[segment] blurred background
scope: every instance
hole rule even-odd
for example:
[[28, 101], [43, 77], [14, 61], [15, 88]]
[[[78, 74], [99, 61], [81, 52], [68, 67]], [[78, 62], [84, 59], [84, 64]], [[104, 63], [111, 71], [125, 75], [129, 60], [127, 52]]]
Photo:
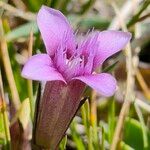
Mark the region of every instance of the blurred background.
[[106, 150], [110, 149], [113, 150], [117, 149], [126, 150], [150, 150], [150, 61], [150, 0], [0, 0], [0, 148], [5, 149], [12, 149], [17, 150], [24, 149], [28, 150], [32, 134], [32, 120], [34, 112], [35, 101], [38, 87], [38, 82], [27, 80], [21, 77], [21, 71], [23, 66], [30, 56], [36, 53], [45, 52], [45, 48], [36, 23], [36, 14], [42, 5], [46, 5], [53, 8], [58, 9], [68, 18], [72, 26], [77, 33], [78, 37], [94, 30], [102, 31], [107, 29], [128, 31], [132, 33], [132, 39], [130, 44], [126, 47], [124, 51], [115, 55], [107, 60], [99, 70], [102, 72], [110, 72], [116, 77], [118, 84], [117, 92], [111, 98], [105, 98], [88, 88], [84, 95], [90, 97], [81, 108], [77, 115], [74, 119], [60, 145], [60, 149], [75, 149], [82, 150], [86, 149], [93, 150]]

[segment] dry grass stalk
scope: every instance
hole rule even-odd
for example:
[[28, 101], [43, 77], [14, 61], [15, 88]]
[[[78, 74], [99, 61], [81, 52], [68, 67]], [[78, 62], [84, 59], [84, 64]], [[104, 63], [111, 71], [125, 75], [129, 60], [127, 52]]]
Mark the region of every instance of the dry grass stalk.
[[[134, 71], [132, 59], [131, 46], [132, 45], [128, 44], [125, 50], [126, 62], [127, 75], [126, 92], [123, 105], [122, 106], [119, 116], [116, 128], [114, 134], [114, 136], [111, 147], [110, 149], [112, 150], [116, 150], [120, 140], [121, 140], [121, 136], [125, 119], [128, 114], [130, 107], [132, 101], [134, 97]], [[114, 11], [115, 9], [116, 14], [120, 20], [121, 25], [123, 30], [126, 31], [127, 31], [125, 24], [122, 19], [121, 13], [120, 12], [117, 7], [115, 3], [113, 3]]]
[[144, 79], [140, 71], [137, 69], [136, 72], [136, 76], [138, 83], [139, 81], [140, 87], [141, 87], [146, 98], [150, 100], [150, 91], [145, 81], [144, 80]]
[[[34, 118], [34, 106], [33, 97], [33, 93], [32, 80], [27, 80], [28, 88], [28, 92], [30, 103], [31, 116], [32, 122]], [[33, 46], [33, 31], [31, 30], [29, 39], [28, 52], [28, 57], [31, 57], [32, 56]]]
[[[20, 100], [16, 85], [15, 80], [13, 75], [13, 71], [12, 70], [9, 56], [8, 51], [7, 44], [4, 36], [3, 33], [1, 33], [0, 46], [0, 48], [2, 56], [2, 60], [4, 65], [4, 70], [5, 68], [6, 75], [10, 89], [12, 96], [12, 101], [14, 106], [16, 110], [18, 110], [20, 106]], [[2, 32], [2, 20], [0, 20], [0, 24], [1, 32]]]
[[8, 112], [7, 114], [6, 104], [4, 100], [4, 93], [2, 79], [1, 74], [1, 70], [0, 73], [0, 111], [2, 111], [3, 118], [3, 122], [5, 130], [5, 135], [7, 147], [8, 150], [12, 149], [9, 147], [11, 147], [10, 144], [11, 139], [9, 127]]
[[26, 20], [27, 20], [31, 21], [36, 19], [36, 18], [35, 14], [34, 14], [30, 12], [25, 12], [14, 7], [2, 1], [0, 1], [0, 7], [1, 7], [11, 13], [11, 15], [22, 18]]
[[[120, 10], [119, 13], [121, 14], [122, 20], [128, 20], [130, 16], [133, 12], [133, 7], [136, 8], [137, 8], [140, 3], [142, 0], [129, 0], [125, 1], [125, 2], [123, 6]], [[122, 23], [120, 21], [120, 16], [119, 18], [117, 14], [116, 16], [111, 23], [109, 27], [109, 29], [111, 29], [118, 30], [122, 25]]]

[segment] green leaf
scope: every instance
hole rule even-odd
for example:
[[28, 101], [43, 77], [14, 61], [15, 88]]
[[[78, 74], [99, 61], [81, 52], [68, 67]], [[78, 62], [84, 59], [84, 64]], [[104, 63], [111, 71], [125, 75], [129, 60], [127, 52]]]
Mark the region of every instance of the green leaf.
[[148, 138], [147, 134], [146, 127], [142, 113], [138, 105], [136, 104], [134, 104], [136, 112], [138, 116], [140, 122], [143, 135], [143, 149], [147, 149], [148, 147]]
[[71, 132], [71, 137], [72, 135], [73, 140], [75, 143], [77, 149], [80, 150], [85, 150], [86, 149], [80, 135], [77, 131], [76, 127], [77, 123], [75, 120], [76, 119], [74, 119], [71, 124], [70, 128]]
[[[145, 150], [144, 148], [143, 140], [143, 136], [142, 127], [140, 122], [132, 118], [126, 118], [124, 126], [124, 130], [122, 131], [123, 135], [123, 139], [120, 144], [119, 146], [122, 147], [119, 149], [124, 150], [133, 150], [131, 149], [138, 150]], [[107, 124], [104, 125], [106, 126], [103, 126], [105, 130], [105, 140], [109, 141], [109, 132]], [[146, 129], [145, 129], [147, 133], [148, 137], [148, 148], [146, 150], [149, 150], [150, 148], [150, 132], [146, 126]], [[115, 123], [117, 121], [116, 119]]]
[[[8, 45], [8, 50], [11, 63], [11, 68], [12, 66], [13, 73], [15, 80], [15, 81], [19, 95], [21, 101], [27, 97], [28, 97], [27, 94], [27, 81], [21, 77], [21, 69], [22, 69], [20, 65], [20, 63], [19, 65], [16, 59], [16, 53], [15, 53], [16, 51], [14, 46], [12, 42], [10, 42], [6, 45]], [[5, 84], [5, 88], [7, 85], [8, 84]], [[6, 88], [9, 89], [9, 87]]]
[[134, 15], [128, 23], [127, 26], [128, 28], [135, 24], [138, 20], [141, 14], [147, 9], [150, 4], [150, 1], [149, 0], [145, 0], [142, 4], [143, 5], [139, 5], [141, 6], [137, 13]]
[[110, 72], [115, 68], [119, 61], [114, 62], [112, 65], [105, 67], [107, 68], [104, 68], [102, 72]]
[[85, 131], [87, 138], [87, 143], [88, 149], [92, 150], [93, 146], [93, 139], [91, 135], [91, 131], [90, 120], [90, 105], [88, 100], [86, 101], [85, 102], [82, 106], [81, 109], [82, 120], [84, 125]]
[[65, 135], [65, 136], [62, 140], [59, 146], [60, 150], [65, 150], [66, 149], [67, 139], [67, 135]]
[[4, 145], [5, 143], [5, 134], [4, 121], [3, 123], [4, 119], [3, 121], [3, 115], [1, 111], [0, 112], [0, 145]]
[[116, 123], [115, 118], [115, 103], [114, 98], [111, 98], [109, 102], [110, 103], [108, 111], [108, 131], [109, 129], [108, 133], [108, 137], [109, 143], [111, 143], [113, 138], [115, 127], [115, 121]]
[[28, 9], [29, 7], [31, 11], [35, 12], [39, 10], [42, 5], [43, 3], [44, 5], [44, 0], [27, 0], [27, 2], [26, 2], [28, 6]]
[[[143, 138], [142, 127], [140, 123], [141, 122], [139, 122], [136, 120], [131, 118], [127, 118], [125, 123], [124, 134], [123, 141], [128, 145], [136, 150], [142, 150], [144, 146], [143, 142]], [[148, 149], [150, 149], [150, 131], [146, 128], [147, 133], [148, 137]]]
[[100, 16], [94, 16], [92, 17], [86, 18], [80, 21], [82, 22], [79, 23], [80, 27], [80, 28], [84, 28], [89, 29], [89, 28], [100, 29], [102, 30], [107, 29], [108, 25], [109, 27], [110, 22], [109, 21], [99, 17]]
[[122, 141], [120, 145], [121, 149], [122, 150], [135, 150], [133, 148], [126, 144]]
[[29, 35], [31, 31], [32, 30], [34, 34], [37, 33], [38, 33], [38, 29], [37, 24], [34, 20], [33, 22], [29, 22], [14, 29], [6, 34], [6, 37], [7, 41], [11, 41], [17, 39], [21, 37], [25, 37], [29, 36]]

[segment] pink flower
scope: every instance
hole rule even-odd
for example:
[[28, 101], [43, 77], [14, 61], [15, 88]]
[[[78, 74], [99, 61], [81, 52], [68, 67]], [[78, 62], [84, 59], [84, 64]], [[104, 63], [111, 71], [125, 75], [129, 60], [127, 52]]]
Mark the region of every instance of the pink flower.
[[80, 106], [80, 102], [81, 95], [84, 89], [86, 84], [91, 87], [102, 95], [107, 96], [113, 95], [116, 89], [116, 80], [110, 74], [104, 73], [99, 74], [94, 72], [97, 67], [102, 65], [102, 64], [107, 58], [121, 50], [129, 41], [131, 37], [130, 33], [127, 33], [119, 31], [110, 31], [96, 32], [90, 35], [83, 41], [76, 43], [75, 38], [73, 31], [64, 15], [60, 11], [49, 8], [43, 5], [39, 12], [37, 17], [37, 21], [44, 43], [46, 47], [47, 54], [38, 54], [31, 57], [25, 65], [22, 72], [22, 76], [26, 78], [34, 80], [47, 81], [44, 89], [42, 94], [38, 98], [37, 103], [37, 107], [33, 136], [33, 143], [40, 148], [55, 149], [58, 145], [65, 133], [70, 123], [76, 112]]
[[107, 31], [97, 32], [90, 35], [83, 41], [79, 43], [76, 43], [75, 36], [71, 27], [64, 15], [60, 11], [44, 6], [43, 5], [37, 16], [37, 21], [44, 43], [46, 47], [47, 54], [38, 54], [31, 57], [25, 65], [22, 72], [22, 76], [26, 78], [34, 80], [47, 81], [54, 81], [58, 80], [63, 82], [67, 84], [74, 81], [79, 80], [83, 82], [101, 94], [105, 96], [109, 96], [113, 95], [116, 89], [116, 80], [110, 74], [106, 73], [102, 73], [98, 74], [93, 72], [97, 67], [102, 65], [105, 60], [112, 55], [120, 51], [129, 41], [131, 37], [130, 33], [118, 31]]

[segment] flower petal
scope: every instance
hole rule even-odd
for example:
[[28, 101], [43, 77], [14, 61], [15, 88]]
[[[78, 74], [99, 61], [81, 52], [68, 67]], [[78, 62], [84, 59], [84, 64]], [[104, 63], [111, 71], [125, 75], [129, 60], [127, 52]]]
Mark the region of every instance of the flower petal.
[[57, 71], [53, 66], [51, 59], [49, 56], [50, 55], [44, 54], [39, 54], [32, 56], [25, 65], [22, 71], [22, 76], [25, 78], [34, 80], [47, 81], [60, 80], [64, 82], [65, 82], [65, 80], [59, 72], [57, 72]]
[[47, 53], [52, 56], [52, 54], [53, 56], [56, 49], [57, 49], [60, 43], [66, 43], [66, 48], [71, 51], [72, 50], [75, 48], [75, 44], [74, 39], [73, 32], [70, 26], [70, 25], [65, 17], [60, 11], [44, 6], [42, 6], [42, 7], [39, 11], [37, 17], [37, 23], [41, 33], [44, 43], [46, 47]]
[[98, 41], [97, 41], [99, 34], [99, 32], [95, 32], [93, 33], [88, 35], [81, 43], [78, 47], [77, 51], [80, 55], [80, 52], [84, 58], [85, 67], [84, 68], [84, 74], [91, 74], [92, 70], [93, 72], [94, 59], [96, 55], [96, 53], [98, 50]]
[[117, 31], [110, 30], [106, 31], [103, 31], [99, 33], [98, 42], [99, 42], [99, 46], [96, 57], [95, 58], [95, 64], [94, 66], [96, 67], [101, 64], [109, 57], [114, 54], [118, 52], [125, 47], [125, 46], [129, 41], [131, 38], [131, 34], [127, 32]]
[[116, 90], [116, 82], [115, 78], [111, 75], [106, 73], [102, 73], [100, 74], [96, 74], [81, 76], [73, 78], [73, 79], [77, 79], [85, 83], [95, 90], [99, 93], [104, 96], [112, 96]]

